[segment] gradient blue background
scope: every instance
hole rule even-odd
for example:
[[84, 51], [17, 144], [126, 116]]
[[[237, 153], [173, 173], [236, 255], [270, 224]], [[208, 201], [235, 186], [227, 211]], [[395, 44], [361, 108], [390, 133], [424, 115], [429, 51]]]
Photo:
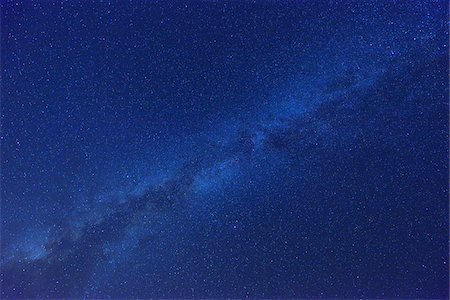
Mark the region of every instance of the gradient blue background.
[[2, 75], [1, 104], [1, 298], [378, 298], [448, 298], [448, 1], [345, 1], [179, 2], [1, 1], [1, 53]]

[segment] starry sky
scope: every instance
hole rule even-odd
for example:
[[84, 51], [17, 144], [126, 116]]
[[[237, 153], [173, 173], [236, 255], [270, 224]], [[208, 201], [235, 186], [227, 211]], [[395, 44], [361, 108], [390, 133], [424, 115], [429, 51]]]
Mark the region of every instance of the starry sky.
[[173, 1], [1, 1], [1, 275], [1, 298], [123, 298], [448, 298], [448, 1]]

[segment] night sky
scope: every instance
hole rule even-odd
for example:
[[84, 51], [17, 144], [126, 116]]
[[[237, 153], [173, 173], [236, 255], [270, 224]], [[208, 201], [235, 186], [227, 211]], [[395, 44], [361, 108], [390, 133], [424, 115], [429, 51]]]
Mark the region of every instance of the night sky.
[[234, 1], [178, 2], [1, 1], [1, 118], [1, 298], [321, 298], [448, 298], [448, 171], [448, 1]]

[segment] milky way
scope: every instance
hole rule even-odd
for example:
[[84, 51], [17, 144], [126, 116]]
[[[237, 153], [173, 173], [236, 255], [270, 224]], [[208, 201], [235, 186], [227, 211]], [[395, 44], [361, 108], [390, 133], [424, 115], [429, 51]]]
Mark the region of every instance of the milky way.
[[448, 9], [446, 1], [357, 1], [304, 1], [280, 3], [188, 2], [178, 4], [142, 2], [26, 2], [2, 2], [2, 127], [1, 298], [448, 298]]

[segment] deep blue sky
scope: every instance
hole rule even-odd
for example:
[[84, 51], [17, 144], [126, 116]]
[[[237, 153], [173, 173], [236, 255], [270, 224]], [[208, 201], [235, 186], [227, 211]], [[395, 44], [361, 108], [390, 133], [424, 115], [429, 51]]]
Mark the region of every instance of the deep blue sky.
[[346, 1], [176, 2], [2, 1], [1, 6], [1, 269], [1, 298], [448, 298], [448, 1]]

